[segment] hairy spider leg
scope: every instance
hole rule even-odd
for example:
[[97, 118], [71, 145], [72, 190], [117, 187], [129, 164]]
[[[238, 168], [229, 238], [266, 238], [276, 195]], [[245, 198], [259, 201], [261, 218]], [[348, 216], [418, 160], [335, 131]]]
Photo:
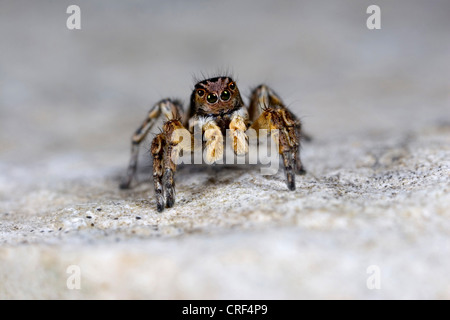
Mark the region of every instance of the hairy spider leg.
[[279, 153], [282, 157], [285, 171], [288, 190], [295, 190], [295, 174], [304, 174], [305, 172], [300, 157], [301, 122], [289, 110], [284, 104], [279, 96], [271, 89], [265, 85], [261, 85], [252, 90], [250, 105], [249, 109], [250, 117], [253, 121], [251, 128], [256, 130], [259, 135], [259, 129], [266, 129], [268, 133], [271, 130], [278, 130], [279, 134], [275, 142], [278, 146]]
[[159, 119], [164, 118], [170, 120], [170, 119], [179, 118], [183, 115], [183, 108], [181, 103], [177, 100], [163, 99], [153, 106], [148, 113], [146, 118], [133, 135], [131, 141], [131, 154], [126, 176], [120, 183], [120, 189], [129, 189], [136, 173], [138, 158], [140, 144], [146, 137], [152, 128]]

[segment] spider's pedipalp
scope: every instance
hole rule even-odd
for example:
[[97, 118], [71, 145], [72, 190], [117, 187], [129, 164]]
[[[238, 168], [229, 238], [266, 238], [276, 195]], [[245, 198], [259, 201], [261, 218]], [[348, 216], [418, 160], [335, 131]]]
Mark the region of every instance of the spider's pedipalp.
[[248, 142], [248, 137], [246, 133], [248, 121], [248, 113], [246, 108], [242, 108], [232, 114], [230, 118], [229, 130], [229, 134], [232, 142], [232, 147], [236, 155], [243, 155], [247, 154], [249, 149]]
[[205, 143], [205, 150], [206, 148], [205, 157], [206, 163], [211, 164], [215, 162], [223, 157], [223, 152], [224, 140], [221, 129], [214, 121], [211, 121], [206, 123], [203, 127]]

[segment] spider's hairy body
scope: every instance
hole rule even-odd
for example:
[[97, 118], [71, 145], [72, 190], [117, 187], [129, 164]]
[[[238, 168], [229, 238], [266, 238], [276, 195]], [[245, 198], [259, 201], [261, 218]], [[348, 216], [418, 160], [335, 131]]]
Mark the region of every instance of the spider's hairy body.
[[300, 158], [301, 123], [288, 109], [277, 94], [271, 89], [265, 85], [260, 85], [253, 90], [250, 98], [249, 109], [245, 106], [238, 87], [231, 77], [223, 76], [203, 80], [196, 83], [190, 98], [190, 106], [188, 111], [184, 112], [182, 105], [178, 100], [164, 99], [153, 106], [145, 120], [132, 137], [132, 152], [127, 174], [120, 187], [124, 189], [129, 188], [136, 171], [139, 145], [144, 139], [156, 121], [162, 117], [166, 120], [160, 133], [156, 135], [152, 142], [151, 149], [153, 160], [153, 176], [157, 206], [157, 210], [161, 211], [166, 207], [173, 207], [175, 200], [175, 185], [174, 176], [176, 169], [175, 161], [183, 148], [192, 150], [190, 141], [181, 139], [180, 131], [185, 136], [194, 134], [195, 129], [201, 130], [203, 137], [203, 146], [207, 163], [213, 163], [223, 157], [225, 135], [228, 134], [234, 151], [237, 155], [245, 155], [248, 151], [248, 138], [246, 131], [250, 128], [255, 129], [259, 136], [260, 129], [271, 130], [277, 130], [278, 134], [276, 141], [279, 153], [282, 157], [286, 175], [287, 186], [289, 190], [295, 190], [295, 174], [304, 174], [304, 170]]

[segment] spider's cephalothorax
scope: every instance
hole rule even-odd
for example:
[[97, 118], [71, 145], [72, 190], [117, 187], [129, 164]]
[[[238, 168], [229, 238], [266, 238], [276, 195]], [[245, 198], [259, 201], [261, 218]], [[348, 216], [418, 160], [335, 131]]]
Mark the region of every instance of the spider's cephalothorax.
[[195, 86], [191, 96], [191, 105], [190, 116], [210, 116], [214, 117], [228, 115], [238, 110], [244, 106], [244, 104], [239, 91], [234, 81], [229, 77], [217, 77], [209, 79], [197, 83]]
[[185, 113], [181, 104], [178, 100], [164, 99], [153, 106], [145, 120], [132, 136], [132, 150], [127, 175], [121, 184], [121, 188], [129, 188], [136, 171], [139, 146], [157, 120], [162, 116], [166, 120], [162, 128], [162, 132], [156, 135], [152, 142], [151, 149], [153, 160], [153, 177], [158, 211], [162, 211], [166, 207], [172, 207], [175, 201], [175, 190], [174, 175], [177, 165], [173, 162], [179, 152], [183, 140], [176, 130], [189, 130], [188, 137], [194, 133], [195, 128], [199, 128], [203, 135], [205, 154], [207, 163], [213, 163], [223, 157], [224, 135], [228, 134], [234, 151], [238, 156], [248, 153], [248, 138], [246, 132], [249, 128], [255, 129], [259, 136], [260, 129], [266, 129], [265, 134], [271, 130], [278, 130], [278, 150], [283, 160], [286, 176], [287, 185], [289, 190], [295, 190], [295, 174], [304, 174], [304, 170], [300, 158], [301, 123], [286, 107], [279, 96], [275, 92], [265, 85], [258, 86], [252, 92], [248, 109], [244, 104], [237, 85], [230, 77], [222, 76], [204, 80], [197, 83], [191, 95], [189, 111]]

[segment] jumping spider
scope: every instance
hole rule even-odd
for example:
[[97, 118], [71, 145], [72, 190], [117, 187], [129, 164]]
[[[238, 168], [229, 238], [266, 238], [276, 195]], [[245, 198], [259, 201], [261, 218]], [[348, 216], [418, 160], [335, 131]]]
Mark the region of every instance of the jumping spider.
[[121, 189], [129, 189], [136, 171], [139, 146], [157, 120], [161, 118], [165, 120], [160, 133], [156, 135], [151, 144], [151, 152], [153, 159], [153, 176], [157, 207], [160, 212], [166, 207], [173, 207], [175, 200], [175, 191], [174, 174], [177, 168], [172, 156], [180, 150], [176, 147], [181, 143], [179, 135], [175, 134], [177, 129], [188, 130], [191, 137], [196, 126], [202, 130], [206, 159], [209, 164], [223, 157], [224, 147], [224, 137], [227, 129], [231, 139], [234, 152], [238, 155], [245, 155], [248, 151], [248, 138], [246, 134], [247, 129], [252, 128], [258, 133], [260, 129], [271, 130], [275, 129], [279, 130], [279, 137], [278, 148], [284, 164], [288, 190], [295, 190], [295, 174], [305, 174], [300, 158], [301, 122], [289, 111], [280, 98], [272, 89], [265, 85], [261, 85], [255, 88], [251, 94], [249, 108], [245, 106], [235, 81], [227, 76], [220, 76], [201, 81], [196, 84], [190, 98], [190, 109], [185, 113], [182, 105], [178, 100], [164, 99], [155, 104], [150, 110], [146, 119], [136, 131], [132, 137], [131, 157], [126, 176], [120, 185]]

